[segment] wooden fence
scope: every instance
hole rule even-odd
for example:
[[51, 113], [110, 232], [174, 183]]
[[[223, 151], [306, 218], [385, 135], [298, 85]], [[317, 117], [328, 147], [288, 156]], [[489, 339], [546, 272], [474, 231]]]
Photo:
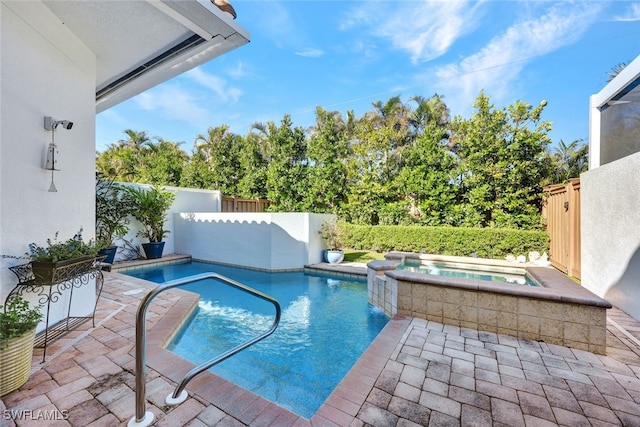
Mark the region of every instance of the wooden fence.
[[550, 259], [553, 266], [571, 276], [580, 278], [580, 265], [581, 261], [580, 246], [580, 178], [573, 178], [566, 184], [549, 185], [543, 189], [547, 192], [547, 196], [542, 213], [547, 223], [547, 228], [550, 238]]
[[222, 197], [222, 212], [264, 212], [266, 207], [272, 204], [270, 201], [263, 199], [243, 199], [235, 197]]

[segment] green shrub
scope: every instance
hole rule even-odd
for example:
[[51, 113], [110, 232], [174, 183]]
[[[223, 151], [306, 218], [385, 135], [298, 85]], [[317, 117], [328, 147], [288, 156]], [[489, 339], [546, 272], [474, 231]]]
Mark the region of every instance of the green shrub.
[[424, 251], [425, 253], [458, 256], [471, 256], [475, 253], [478, 257], [498, 259], [503, 259], [508, 255], [525, 255], [532, 251], [541, 253], [549, 251], [549, 238], [546, 231], [535, 231], [492, 228], [429, 227], [425, 226], [370, 226], [341, 223], [343, 242], [346, 247], [361, 250], [369, 250], [383, 252], [394, 251], [419, 252]]
[[20, 337], [35, 328], [43, 316], [39, 310], [40, 306], [33, 308], [29, 308], [29, 303], [20, 296], [12, 298], [5, 307], [0, 306], [0, 349], [5, 349], [9, 340]]

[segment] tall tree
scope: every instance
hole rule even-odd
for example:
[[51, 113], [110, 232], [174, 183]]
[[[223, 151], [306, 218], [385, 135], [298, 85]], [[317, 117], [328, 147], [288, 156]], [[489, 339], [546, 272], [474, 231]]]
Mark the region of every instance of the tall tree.
[[329, 112], [320, 107], [316, 107], [316, 126], [312, 128], [308, 140], [308, 153], [310, 165], [309, 170], [308, 188], [304, 196], [304, 208], [314, 212], [337, 212], [339, 207], [345, 199], [346, 169], [344, 162], [347, 149], [347, 125], [339, 112]]
[[534, 227], [539, 225], [542, 191], [541, 187], [545, 172], [544, 159], [545, 150], [550, 141], [548, 134], [551, 128], [551, 123], [541, 120], [541, 115], [546, 105], [546, 100], [535, 108], [519, 100], [506, 108], [496, 109], [485, 94], [481, 91], [474, 104], [475, 111], [468, 121], [457, 116], [453, 122], [453, 133], [452, 138], [456, 144], [459, 158], [459, 166], [457, 177], [460, 187], [460, 209], [464, 215], [464, 225], [485, 227], [489, 226], [506, 227]]
[[188, 155], [179, 147], [184, 143], [180, 142], [171, 142], [158, 137], [156, 143], [148, 142], [145, 148], [139, 149], [140, 165], [136, 175], [137, 175], [136, 181], [150, 184], [176, 186], [180, 185], [183, 169], [188, 160]]
[[366, 114], [356, 122], [353, 135], [348, 144], [347, 173], [348, 192], [347, 199], [343, 213], [349, 221], [366, 224], [376, 224], [380, 222], [381, 211], [392, 196], [388, 186], [394, 179], [398, 171], [400, 163], [400, 157], [394, 147], [397, 131], [391, 126], [381, 125], [374, 119]]
[[197, 135], [195, 142], [195, 151], [192, 156], [191, 163], [183, 183], [204, 185], [204, 188], [219, 190], [226, 195], [236, 195], [238, 191], [238, 186], [241, 176], [239, 153], [243, 138], [230, 132], [228, 124], [216, 127], [209, 127], [207, 134]]
[[411, 126], [413, 135], [417, 137], [423, 134], [430, 125], [435, 125], [439, 127], [444, 127], [448, 125], [450, 120], [450, 112], [443, 99], [444, 97], [435, 93], [432, 97], [428, 98], [418, 95], [411, 97], [409, 101], [415, 103], [416, 107], [409, 114], [409, 122]]
[[546, 183], [551, 184], [558, 184], [567, 182], [568, 179], [579, 177], [581, 173], [588, 169], [588, 144], [585, 144], [582, 139], [577, 139], [568, 144], [561, 140], [556, 147], [547, 152], [548, 161], [550, 166], [549, 177]]
[[393, 190], [398, 196], [398, 205], [405, 214], [397, 216], [405, 219], [400, 223], [418, 223], [428, 225], [454, 225], [457, 219], [452, 209], [455, 204], [456, 194], [456, 188], [453, 184], [456, 171], [456, 160], [448, 148], [448, 130], [436, 121], [431, 121], [425, 130], [403, 153], [403, 167], [393, 183]]
[[148, 136], [147, 131], [136, 131], [131, 129], [127, 129], [123, 131], [127, 137], [109, 145], [105, 151], [99, 155], [96, 161], [96, 170], [109, 179], [120, 181], [139, 181], [137, 175], [142, 167], [143, 149], [148, 147], [152, 140]]
[[127, 138], [118, 141], [118, 145], [134, 148], [141, 148], [149, 144], [151, 140], [148, 135], [148, 131], [136, 131], [131, 129], [127, 129], [123, 131], [127, 136]]
[[242, 175], [238, 184], [238, 196], [250, 198], [266, 198], [267, 194], [266, 187], [268, 160], [265, 156], [264, 141], [266, 140], [257, 134], [250, 132], [247, 136], [242, 139], [242, 144], [239, 154], [239, 159]]
[[271, 149], [271, 158], [267, 171], [267, 195], [269, 200], [275, 203], [274, 209], [281, 211], [299, 211], [303, 204], [304, 194], [307, 189], [308, 163], [304, 129], [297, 127], [293, 129], [290, 115], [285, 115], [279, 127], [273, 122], [267, 123], [268, 133], [267, 141]]

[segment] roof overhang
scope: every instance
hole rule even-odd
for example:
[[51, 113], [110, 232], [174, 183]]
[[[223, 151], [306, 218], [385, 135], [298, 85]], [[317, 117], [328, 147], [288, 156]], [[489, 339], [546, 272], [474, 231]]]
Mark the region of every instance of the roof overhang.
[[154, 86], [249, 42], [249, 33], [235, 22], [230, 13], [224, 12], [208, 0], [119, 0], [106, 1], [84, 0], [45, 0], [44, 4], [96, 55], [96, 112], [101, 112]]
[[600, 92], [592, 96], [592, 107], [602, 108], [608, 105], [613, 105], [617, 102], [620, 102], [620, 98], [626, 97], [625, 103], [632, 102], [640, 102], [640, 95], [637, 91], [632, 94], [633, 97], [628, 96], [634, 89], [640, 85], [640, 55], [618, 73], [615, 78], [610, 81]]

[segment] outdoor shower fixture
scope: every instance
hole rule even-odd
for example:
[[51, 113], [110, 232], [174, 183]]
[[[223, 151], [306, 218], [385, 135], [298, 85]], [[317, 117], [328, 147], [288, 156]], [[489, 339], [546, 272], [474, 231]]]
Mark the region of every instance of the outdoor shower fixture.
[[44, 169], [51, 171], [51, 183], [48, 192], [57, 192], [54, 182], [53, 171], [60, 171], [56, 168], [57, 164], [57, 158], [59, 155], [58, 149], [55, 143], [55, 133], [56, 129], [60, 124], [65, 129], [71, 129], [73, 125], [73, 122], [66, 120], [56, 120], [49, 116], [44, 116], [44, 129], [51, 131], [51, 141], [47, 148]]

